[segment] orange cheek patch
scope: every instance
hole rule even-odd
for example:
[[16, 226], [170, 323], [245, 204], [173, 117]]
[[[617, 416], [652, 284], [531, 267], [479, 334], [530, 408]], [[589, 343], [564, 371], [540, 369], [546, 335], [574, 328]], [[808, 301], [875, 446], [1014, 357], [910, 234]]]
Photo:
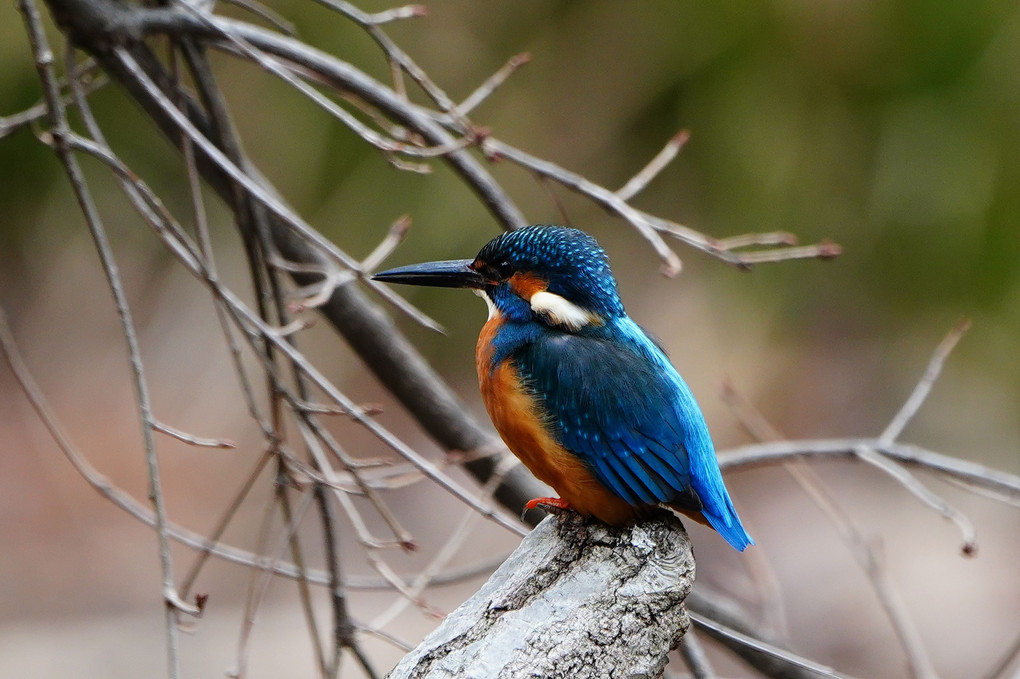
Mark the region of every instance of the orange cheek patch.
[[508, 280], [511, 289], [520, 297], [525, 300], [530, 300], [535, 293], [546, 290], [547, 286], [547, 282], [534, 274], [519, 272], [512, 275]]

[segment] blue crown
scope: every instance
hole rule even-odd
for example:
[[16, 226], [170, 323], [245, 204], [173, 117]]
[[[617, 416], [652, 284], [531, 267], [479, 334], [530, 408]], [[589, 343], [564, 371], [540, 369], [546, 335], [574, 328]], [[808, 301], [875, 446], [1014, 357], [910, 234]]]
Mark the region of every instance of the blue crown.
[[624, 311], [606, 253], [593, 237], [574, 228], [550, 225], [534, 225], [501, 234], [485, 245], [475, 258], [495, 267], [506, 261], [514, 270], [535, 274], [548, 282], [547, 290], [605, 318], [609, 318], [623, 315]]

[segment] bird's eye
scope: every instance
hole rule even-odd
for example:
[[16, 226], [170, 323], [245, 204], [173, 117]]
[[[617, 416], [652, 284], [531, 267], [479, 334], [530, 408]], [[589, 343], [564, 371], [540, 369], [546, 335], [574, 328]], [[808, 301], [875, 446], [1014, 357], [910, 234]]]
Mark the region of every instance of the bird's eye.
[[515, 272], [513, 266], [509, 260], [500, 260], [495, 263], [490, 263], [480, 259], [476, 259], [470, 267], [482, 274], [485, 278], [494, 283], [500, 283], [505, 281], [511, 277]]
[[514, 271], [512, 264], [507, 260], [502, 260], [495, 264], [494, 264], [492, 268], [499, 280], [505, 280], [509, 278], [513, 275]]

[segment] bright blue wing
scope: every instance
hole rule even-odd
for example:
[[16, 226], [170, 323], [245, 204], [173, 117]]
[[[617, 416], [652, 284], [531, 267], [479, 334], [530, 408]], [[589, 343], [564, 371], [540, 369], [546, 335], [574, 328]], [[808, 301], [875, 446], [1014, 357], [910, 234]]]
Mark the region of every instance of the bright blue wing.
[[713, 527], [738, 550], [753, 543], [741, 525], [724, 486], [707, 426], [693, 395], [663, 353], [632, 321], [626, 318], [612, 321], [614, 326], [585, 334], [540, 332], [514, 348], [510, 355], [526, 384], [541, 401], [561, 444], [581, 459], [603, 485], [632, 504], [673, 503], [690, 510], [700, 510]]

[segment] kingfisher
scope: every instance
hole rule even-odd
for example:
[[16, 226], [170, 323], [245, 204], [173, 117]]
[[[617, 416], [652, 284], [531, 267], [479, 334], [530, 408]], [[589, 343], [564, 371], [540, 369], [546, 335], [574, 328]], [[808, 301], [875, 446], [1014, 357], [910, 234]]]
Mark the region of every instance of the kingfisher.
[[573, 228], [551, 225], [534, 225], [501, 234], [484, 245], [474, 259], [433, 262], [402, 267], [375, 274], [373, 279], [391, 283], [471, 289], [486, 302], [489, 314], [476, 344], [476, 364], [481, 394], [491, 420], [509, 449], [541, 480], [558, 493], [559, 497], [530, 500], [526, 508], [545, 505], [574, 510], [615, 526], [641, 517], [657, 506], [668, 507], [715, 529], [737, 551], [755, 544], [742, 525], [725, 486], [705, 419], [692, 393], [661, 348], [624, 310], [606, 252], [590, 235]]

